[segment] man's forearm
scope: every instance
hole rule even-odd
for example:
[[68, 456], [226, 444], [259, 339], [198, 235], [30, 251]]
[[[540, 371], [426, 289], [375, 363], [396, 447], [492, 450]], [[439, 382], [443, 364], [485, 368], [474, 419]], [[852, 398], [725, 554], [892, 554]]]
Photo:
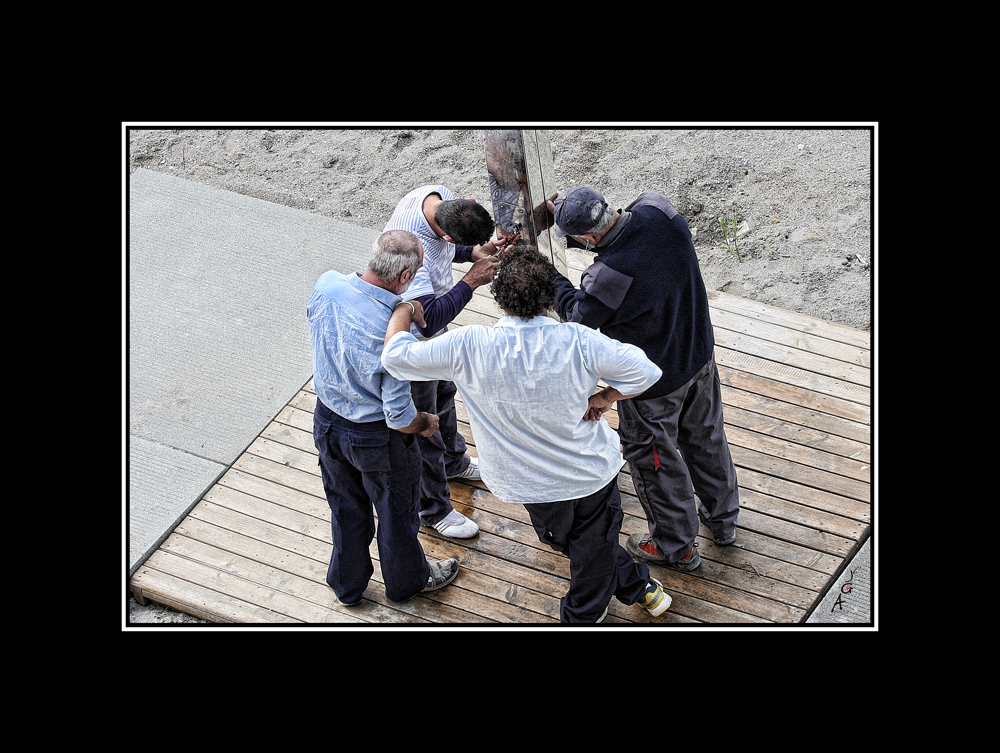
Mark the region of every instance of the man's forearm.
[[417, 302], [401, 301], [395, 308], [389, 320], [386, 333], [384, 340], [384, 346], [388, 344], [392, 336], [400, 332], [409, 332], [416, 310], [416, 306], [421, 305]]
[[[393, 336], [401, 332], [409, 332], [414, 316], [419, 324], [423, 322], [423, 312], [419, 302], [401, 301], [396, 307], [390, 317], [384, 341], [384, 347], [388, 345]], [[412, 422], [407, 426], [396, 430], [406, 434], [420, 434], [424, 436], [430, 436], [439, 428], [439, 419], [436, 415], [425, 412], [418, 412]]]
[[607, 412], [613, 407], [614, 403], [620, 400], [629, 399], [640, 396], [642, 392], [629, 395], [624, 395], [618, 390], [610, 386], [606, 386], [605, 388], [594, 394], [589, 398], [587, 411], [584, 416], [585, 420], [597, 421]]
[[577, 314], [577, 308], [579, 304], [578, 297], [579, 289], [569, 280], [557, 271], [555, 274], [555, 279], [557, 288], [556, 305], [556, 311], [564, 321], [578, 321]]
[[429, 295], [418, 299], [423, 306], [425, 325], [420, 327], [421, 334], [426, 337], [430, 337], [443, 329], [452, 322], [472, 298], [473, 290], [463, 281], [459, 281], [449, 292], [439, 298]]
[[641, 395], [644, 390], [630, 395], [623, 395], [620, 391], [613, 387], [607, 386], [598, 393], [606, 400], [611, 403], [612, 403], [622, 400], [632, 399]]

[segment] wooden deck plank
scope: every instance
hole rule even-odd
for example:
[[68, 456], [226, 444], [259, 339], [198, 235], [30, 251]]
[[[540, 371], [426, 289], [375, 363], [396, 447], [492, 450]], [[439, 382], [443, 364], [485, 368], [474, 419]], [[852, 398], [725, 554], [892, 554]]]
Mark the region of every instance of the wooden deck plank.
[[[164, 548], [176, 546], [183, 551], [189, 550], [188, 541], [200, 542], [204, 545], [212, 545], [231, 555], [243, 558], [237, 562], [251, 560], [259, 565], [263, 574], [270, 565], [273, 571], [295, 576], [291, 586], [297, 593], [327, 609], [345, 614], [356, 620], [373, 623], [402, 623], [406, 624], [427, 623], [426, 619], [370, 601], [361, 608], [348, 608], [339, 604], [331, 589], [325, 583], [326, 564], [323, 560], [308, 557], [242, 533], [223, 528], [203, 520], [188, 518], [175, 532], [181, 540], [172, 543], [173, 535], [164, 543]], [[319, 548], [319, 555], [326, 558], [330, 548], [328, 544]], [[219, 567], [226, 566], [220, 562]], [[244, 565], [242, 569], [250, 569]]]
[[295, 622], [287, 619], [278, 620], [268, 619], [273, 615], [267, 610], [262, 610], [225, 594], [217, 592], [198, 583], [175, 577], [159, 567], [162, 556], [158, 550], [138, 569], [132, 580], [132, 592], [137, 601], [142, 604], [153, 602], [196, 617], [211, 623], [247, 623], [262, 624]]
[[[727, 429], [741, 489], [741, 513], [737, 543], [717, 548], [704, 526], [698, 540], [703, 565], [691, 574], [654, 566], [650, 569], [674, 599], [670, 610], [659, 618], [612, 600], [606, 622], [623, 625], [773, 624], [802, 622], [871, 526], [870, 335], [866, 333], [710, 290]], [[376, 572], [360, 606], [341, 606], [324, 581], [331, 545], [329, 514], [312, 439], [312, 423], [316, 400], [311, 384], [299, 391], [135, 574], [130, 585], [139, 600], [151, 600], [213, 622], [276, 624], [413, 625], [439, 623], [557, 625], [559, 600], [568, 587], [568, 559], [539, 542], [523, 506], [503, 504], [480, 482], [452, 482], [453, 504], [480, 525], [480, 535], [468, 541], [449, 540], [423, 527], [419, 538], [429, 558], [458, 557], [462, 568], [453, 585], [398, 606], [385, 599], [376, 544], [370, 546]], [[619, 475], [624, 518], [621, 540], [647, 526], [626, 466]], [[493, 324], [499, 312], [488, 292], [481, 287], [454, 325]], [[473, 455], [477, 449], [460, 397], [456, 411]], [[577, 280], [587, 259], [571, 258]], [[606, 418], [617, 427], [614, 410]]]
[[[422, 596], [410, 603], [399, 605], [385, 599], [376, 545], [372, 544], [371, 553], [375, 567], [372, 586], [364, 594], [364, 604], [357, 607], [342, 607], [324, 581], [332, 545], [328, 520], [294, 522], [301, 514], [252, 495], [230, 489], [217, 489], [213, 500], [218, 504], [201, 504], [196, 511], [199, 522], [218, 528], [213, 540], [232, 541], [234, 536], [257, 541], [266, 537], [273, 546], [272, 554], [260, 563], [273, 569], [272, 576], [286, 577], [289, 571], [308, 577], [315, 588], [312, 592], [325, 608], [355, 616], [365, 621], [384, 623], [413, 622], [478, 622], [483, 621], [469, 611], [438, 603], [424, 603]], [[178, 530], [187, 534], [191, 530], [183, 525]], [[297, 597], [297, 593], [287, 588], [284, 593]], [[417, 604], [424, 604], [424, 609], [417, 611]], [[244, 563], [244, 570], [252, 569]], [[296, 581], [300, 590], [303, 583]]]
[[792, 329], [807, 335], [817, 335], [831, 341], [852, 345], [864, 351], [870, 352], [871, 333], [835, 323], [763, 304], [719, 291], [707, 290], [713, 313], [724, 311], [738, 313], [748, 318]]
[[740, 370], [724, 363], [719, 363], [720, 379], [724, 389], [728, 386], [748, 393], [756, 400], [771, 400], [792, 406], [792, 410], [807, 411], [807, 415], [799, 416], [796, 420], [803, 425], [828, 431], [836, 435], [854, 439], [866, 444], [870, 442], [870, 410], [868, 405], [820, 394], [761, 375]]
[[818, 336], [803, 334], [785, 327], [760, 324], [733, 313], [712, 310], [712, 319], [718, 346], [760, 356], [769, 360], [785, 363], [793, 363], [802, 369], [846, 381], [857, 385], [870, 386], [870, 371], [867, 352], [851, 346], [837, 343]]

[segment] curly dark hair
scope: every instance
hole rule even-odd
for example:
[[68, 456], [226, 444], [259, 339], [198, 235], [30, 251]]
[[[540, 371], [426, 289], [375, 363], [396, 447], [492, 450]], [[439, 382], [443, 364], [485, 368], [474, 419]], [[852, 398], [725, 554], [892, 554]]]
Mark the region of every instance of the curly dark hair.
[[551, 261], [537, 251], [536, 246], [519, 243], [506, 253], [490, 287], [491, 292], [497, 304], [509, 315], [517, 316], [526, 321], [536, 316], [543, 315], [555, 305], [557, 290], [555, 275], [556, 271]]
[[494, 223], [487, 209], [478, 203], [464, 199], [454, 199], [441, 202], [435, 210], [435, 221], [457, 244], [469, 246], [481, 245], [488, 242], [494, 230]]

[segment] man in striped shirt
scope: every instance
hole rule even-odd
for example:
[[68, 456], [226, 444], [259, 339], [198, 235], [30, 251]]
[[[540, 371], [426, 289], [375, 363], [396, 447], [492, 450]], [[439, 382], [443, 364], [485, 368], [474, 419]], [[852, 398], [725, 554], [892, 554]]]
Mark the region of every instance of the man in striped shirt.
[[[475, 289], [491, 282], [500, 262], [495, 256], [497, 249], [490, 240], [495, 226], [487, 210], [473, 200], [457, 199], [445, 185], [425, 185], [411, 191], [399, 201], [384, 230], [405, 230], [417, 235], [423, 248], [424, 262], [403, 299], [420, 301], [426, 326], [413, 325], [412, 333], [420, 339], [430, 338], [446, 330], [447, 326], [470, 301]], [[478, 525], [453, 508], [448, 478], [479, 479], [478, 461], [466, 453], [466, 443], [458, 428], [454, 409], [456, 388], [450, 380], [411, 382], [411, 395], [417, 410], [441, 416], [439, 430], [429, 437], [419, 437], [423, 468], [420, 516], [422, 524], [433, 528], [446, 537], [470, 538], [478, 534]], [[458, 283], [454, 282], [452, 264], [472, 261], [473, 265]]]

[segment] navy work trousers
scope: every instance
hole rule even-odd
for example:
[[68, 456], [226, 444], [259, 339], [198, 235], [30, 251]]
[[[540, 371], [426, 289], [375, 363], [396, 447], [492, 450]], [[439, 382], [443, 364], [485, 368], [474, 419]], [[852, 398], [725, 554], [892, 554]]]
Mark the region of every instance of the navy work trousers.
[[418, 509], [421, 467], [416, 435], [405, 434], [389, 428], [384, 421], [356, 423], [340, 417], [318, 400], [314, 416], [314, 441], [318, 451], [324, 489], [331, 512], [333, 549], [326, 580], [342, 603], [353, 604], [360, 601], [374, 571], [369, 545], [376, 536], [375, 512], [378, 516], [377, 545], [386, 598], [403, 603], [422, 591], [429, 576], [429, 565], [417, 538], [419, 529]]
[[411, 396], [417, 411], [439, 414], [439, 429], [429, 437], [417, 436], [423, 465], [420, 509], [421, 522], [425, 525], [432, 526], [445, 518], [454, 509], [451, 502], [448, 478], [465, 470], [471, 462], [466, 455], [467, 444], [459, 430], [455, 408], [456, 385], [451, 381], [436, 380], [423, 382], [416, 381], [410, 382]]
[[636, 563], [620, 543], [619, 538], [623, 517], [617, 478], [594, 494], [579, 499], [524, 505], [540, 541], [569, 556], [571, 578], [568, 593], [560, 600], [560, 623], [596, 623], [613, 596], [625, 604], [634, 604], [643, 594], [649, 579], [648, 566]]

